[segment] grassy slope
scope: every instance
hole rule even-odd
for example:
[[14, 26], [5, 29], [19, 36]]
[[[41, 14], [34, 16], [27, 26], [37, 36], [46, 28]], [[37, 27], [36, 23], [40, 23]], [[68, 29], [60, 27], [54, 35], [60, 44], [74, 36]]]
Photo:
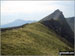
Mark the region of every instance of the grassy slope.
[[4, 32], [2, 32], [1, 37], [2, 35], [1, 39], [2, 41], [1, 45], [2, 43], [2, 54], [10, 54], [8, 55], [12, 54], [11, 55], [17, 54], [16, 55], [20, 54], [21, 56], [21, 54], [25, 55], [23, 54], [28, 55], [26, 54], [31, 55], [40, 55], [44, 54], [42, 55], [46, 54], [44, 55], [48, 54], [52, 56], [53, 55], [57, 56], [59, 51], [73, 50], [71, 49], [73, 48], [71, 48], [63, 42], [59, 40], [61, 39], [58, 39], [61, 37], [57, 35], [56, 36], [55, 32], [54, 32], [46, 27], [40, 23], [31, 23], [33, 24], [29, 24], [22, 28], [22, 27], [17, 29], [7, 30]]

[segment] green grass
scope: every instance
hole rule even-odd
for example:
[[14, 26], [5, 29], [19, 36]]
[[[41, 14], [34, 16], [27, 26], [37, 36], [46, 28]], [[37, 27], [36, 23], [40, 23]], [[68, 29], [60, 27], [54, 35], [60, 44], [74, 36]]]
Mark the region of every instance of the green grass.
[[2, 50], [1, 54], [4, 55], [49, 55], [54, 56], [52, 55], [57, 56], [58, 56], [59, 51], [64, 51], [73, 50], [73, 48], [72, 48], [58, 38], [63, 38], [59, 36], [53, 31], [54, 30], [49, 29], [45, 26], [42, 24], [38, 22], [39, 23], [33, 23], [26, 25], [26, 26], [15, 29], [7, 30], [3, 32], [1, 32], [1, 50]]

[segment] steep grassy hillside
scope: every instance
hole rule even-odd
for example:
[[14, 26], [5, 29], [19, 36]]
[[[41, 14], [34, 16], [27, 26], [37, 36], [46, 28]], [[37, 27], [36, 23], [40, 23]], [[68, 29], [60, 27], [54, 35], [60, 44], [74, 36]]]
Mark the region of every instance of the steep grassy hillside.
[[[1, 33], [1, 42], [2, 46], [1, 44], [2, 55], [49, 55], [54, 56], [52, 55], [57, 56], [58, 56], [58, 52], [61, 51], [69, 51], [70, 49], [70, 51], [74, 49], [72, 48], [62, 41], [59, 39], [63, 37], [58, 36], [53, 30], [49, 29], [45, 26], [42, 24], [38, 22], [39, 23], [34, 23], [26, 25], [22, 27], [16, 29], [6, 30]], [[61, 40], [65, 40], [65, 41], [67, 40], [63, 39]]]

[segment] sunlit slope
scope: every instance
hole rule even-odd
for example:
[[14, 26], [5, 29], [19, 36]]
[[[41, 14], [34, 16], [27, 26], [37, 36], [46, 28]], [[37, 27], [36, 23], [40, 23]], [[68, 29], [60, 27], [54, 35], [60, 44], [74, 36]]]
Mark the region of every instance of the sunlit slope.
[[25, 26], [15, 29], [7, 30], [2, 32], [1, 35], [1, 39], [2, 41], [1, 42], [2, 46], [1, 44], [2, 54], [8, 55], [12, 54], [10, 55], [15, 55], [13, 54], [18, 55], [22, 55], [20, 54], [25, 55], [41, 55], [46, 54], [44, 55], [48, 54], [52, 56], [54, 56], [52, 55], [58, 56], [58, 52], [61, 51], [65, 51], [72, 50], [72, 48], [70, 47], [58, 38], [63, 38], [59, 36], [52, 30], [47, 28], [47, 27], [40, 23], [31, 23], [33, 24], [29, 24]]

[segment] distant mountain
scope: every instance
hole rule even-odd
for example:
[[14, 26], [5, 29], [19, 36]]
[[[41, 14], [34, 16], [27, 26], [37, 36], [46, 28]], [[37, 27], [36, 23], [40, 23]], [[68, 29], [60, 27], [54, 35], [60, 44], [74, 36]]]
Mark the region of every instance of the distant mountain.
[[74, 30], [74, 25], [75, 27], [74, 21], [75, 23], [75, 17], [68, 17], [70, 18], [66, 18], [66, 19], [72, 30], [73, 32]]
[[22, 25], [27, 23], [31, 23], [35, 21], [26, 20], [28, 21], [17, 19], [19, 20], [16, 20], [10, 23], [3, 25], [1, 25], [1, 28], [13, 27], [21, 26]]
[[74, 33], [71, 28], [67, 21], [66, 20], [66, 19], [63, 14], [58, 8], [56, 11], [55, 11], [51, 14], [47, 16], [41, 20], [40, 21], [40, 22], [49, 28], [54, 30], [56, 33], [60, 35], [66, 39], [72, 44], [74, 44]]

